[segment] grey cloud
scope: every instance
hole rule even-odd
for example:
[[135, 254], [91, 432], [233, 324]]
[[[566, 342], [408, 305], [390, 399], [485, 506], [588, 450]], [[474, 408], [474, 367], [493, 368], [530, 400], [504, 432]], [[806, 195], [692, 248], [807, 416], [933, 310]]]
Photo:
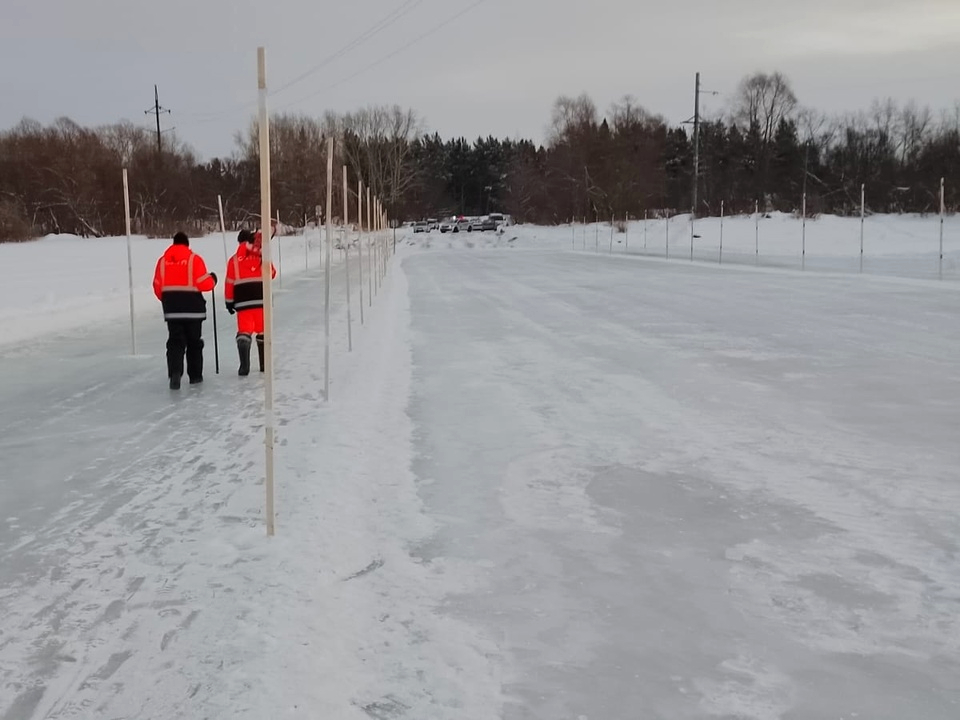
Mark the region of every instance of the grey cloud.
[[[693, 72], [703, 71], [705, 84], [724, 94], [706, 99], [707, 108], [719, 113], [741, 77], [751, 71], [780, 69], [792, 78], [801, 101], [827, 111], [854, 110], [876, 97], [913, 98], [936, 109], [951, 106], [960, 95], [955, 82], [960, 50], [950, 39], [960, 35], [960, 4], [952, 0], [805, 0], [734, 0], [670, 3], [629, 0], [488, 0], [442, 31], [420, 41], [420, 35], [469, 5], [473, 0], [365, 0], [331, 6], [311, 0], [275, 0], [271, 3], [219, 0], [167, 0], [163, 3], [122, 0], [6, 0], [0, 7], [0, 86], [4, 90], [0, 127], [8, 127], [26, 115], [46, 122], [62, 114], [91, 125], [125, 118], [147, 124], [143, 110], [151, 104], [153, 83], [161, 85], [161, 103], [174, 110], [168, 122], [204, 156], [230, 153], [233, 133], [247, 124], [255, 99], [255, 47], [267, 46], [271, 87], [280, 87], [396, 9], [403, 13], [389, 28], [271, 100], [271, 107], [314, 114], [386, 101], [416, 108], [441, 135], [521, 135], [541, 139], [554, 97], [588, 91], [602, 109], [627, 92], [674, 123], [691, 115]], [[336, 84], [368, 64], [409, 43], [410, 47], [371, 71], [343, 84]]]

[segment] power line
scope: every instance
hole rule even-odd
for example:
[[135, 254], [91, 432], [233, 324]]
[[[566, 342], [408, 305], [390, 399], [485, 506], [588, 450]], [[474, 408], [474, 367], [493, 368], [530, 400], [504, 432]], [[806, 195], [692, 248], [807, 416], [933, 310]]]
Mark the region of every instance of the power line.
[[278, 94], [325, 67], [346, 53], [362, 44], [407, 14], [421, 4], [423, 0], [407, 0], [404, 4], [369, 28], [359, 36], [327, 57], [318, 64], [270, 93], [271, 96]]
[[456, 14], [427, 31], [408, 43], [380, 58], [354, 73], [299, 99], [286, 104], [275, 109], [281, 109], [295, 105], [317, 96], [326, 91], [337, 87], [365, 73], [417, 44], [451, 24], [488, 0], [476, 0]]
[[[345, 45], [324, 59], [317, 65], [282, 85], [276, 89], [269, 92], [270, 97], [274, 96], [300, 82], [362, 44], [402, 18], [423, 2], [423, 0], [406, 0], [405, 3], [373, 24]], [[255, 106], [257, 101], [252, 101], [216, 111], [196, 114], [197, 120], [193, 121], [190, 125], [204, 124], [215, 121], [225, 115], [237, 112]]]

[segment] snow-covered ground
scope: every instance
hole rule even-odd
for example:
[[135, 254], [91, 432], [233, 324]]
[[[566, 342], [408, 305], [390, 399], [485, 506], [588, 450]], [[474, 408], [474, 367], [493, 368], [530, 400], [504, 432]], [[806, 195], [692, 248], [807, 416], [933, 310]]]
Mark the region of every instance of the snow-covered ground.
[[[745, 216], [701, 218], [696, 221], [691, 234], [690, 215], [679, 215], [669, 219], [632, 220], [621, 229], [606, 222], [546, 227], [520, 225], [507, 228], [502, 236], [485, 233], [416, 235], [413, 240], [418, 246], [434, 248], [534, 247], [690, 260], [692, 234], [694, 261], [857, 273], [861, 272], [861, 219], [826, 216], [807, 220], [805, 224], [799, 219], [781, 212], [759, 217]], [[935, 279], [960, 280], [960, 216], [947, 216], [943, 225], [944, 262], [940, 263], [940, 220], [938, 216], [894, 215], [874, 215], [866, 218], [863, 224], [863, 273], [918, 278]], [[723, 249], [721, 256], [721, 225]]]
[[[5, 330], [0, 336], [0, 344], [18, 342], [73, 329], [108, 319], [122, 318], [129, 310], [130, 282], [126, 237], [85, 239], [70, 235], [48, 237], [34, 242], [0, 244], [0, 260], [9, 271], [0, 291], [0, 324]], [[134, 236], [131, 240], [130, 264], [132, 268], [135, 309], [152, 315], [157, 303], [152, 290], [153, 274], [157, 260], [171, 243], [169, 239]], [[279, 271], [281, 279], [320, 265], [320, 234], [314, 230], [305, 235], [280, 237], [273, 247], [279, 247]], [[227, 258], [236, 251], [236, 233], [230, 232], [225, 238], [220, 234], [191, 239], [191, 248], [203, 257], [211, 270], [223, 278]]]
[[[22, 269], [0, 291], [8, 331], [0, 358], [0, 718], [505, 718], [739, 718], [956, 718], [960, 707], [960, 522], [958, 282], [845, 274], [839, 266], [813, 267], [808, 244], [807, 271], [642, 257], [642, 223], [610, 254], [572, 242], [572, 228], [513, 227], [502, 236], [400, 236], [399, 254], [371, 305], [364, 265], [365, 326], [358, 325], [358, 269], [353, 262], [353, 353], [347, 353], [343, 258], [335, 264], [331, 401], [323, 402], [322, 280], [318, 246], [284, 253], [287, 281], [276, 291], [278, 535], [267, 541], [263, 526], [262, 378], [236, 378], [232, 318], [220, 312], [221, 376], [213, 375], [212, 328], [206, 323], [206, 383], [174, 393], [166, 389], [162, 356], [165, 331], [148, 283], [163, 243], [136, 242], [138, 355], [130, 355], [125, 240], [51, 240], [0, 248], [0, 261]], [[884, 272], [917, 278], [927, 250], [901, 248], [900, 231], [888, 228]], [[773, 218], [766, 225], [772, 256], [787, 257], [797, 221]], [[219, 273], [220, 236], [193, 242]], [[935, 225], [918, 218], [901, 220], [914, 239]], [[947, 225], [948, 260], [957, 259], [956, 223]]]
[[[22, 244], [0, 244], [0, 263], [13, 270], [0, 287], [0, 344], [17, 343], [107, 320], [123, 321], [129, 315], [129, 283], [126, 238], [83, 239], [64, 234]], [[508, 227], [502, 234], [476, 233], [403, 235], [403, 241], [424, 250], [502, 248], [572, 250], [689, 260], [691, 234], [688, 214], [669, 220], [632, 220], [623, 233], [606, 223], [547, 227], [523, 225]], [[728, 217], [723, 220], [723, 263], [860, 273], [860, 219], [826, 216], [806, 222], [806, 255], [802, 255], [802, 222], [791, 216], [778, 213], [760, 218], [758, 231], [756, 217]], [[941, 278], [939, 255], [940, 221], [937, 216], [869, 216], [864, 223], [863, 273], [927, 279]], [[156, 304], [151, 288], [152, 270], [169, 241], [135, 236], [131, 244], [135, 310], [152, 318]], [[279, 241], [280, 281], [320, 264], [320, 232], [310, 229], [305, 236], [283, 236]], [[720, 218], [705, 218], [695, 222], [694, 259], [705, 262], [720, 262]], [[192, 239], [191, 246], [204, 257], [213, 271], [223, 274], [225, 258], [235, 250], [235, 233], [228, 233], [225, 240], [218, 234]], [[944, 224], [944, 258], [941, 279], [960, 282], [960, 217], [950, 216]]]

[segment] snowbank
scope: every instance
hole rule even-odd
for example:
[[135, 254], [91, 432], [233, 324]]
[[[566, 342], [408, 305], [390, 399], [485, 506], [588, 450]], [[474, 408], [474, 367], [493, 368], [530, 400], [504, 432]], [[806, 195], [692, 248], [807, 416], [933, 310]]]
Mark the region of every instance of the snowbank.
[[[126, 320], [129, 313], [129, 282], [126, 237], [82, 238], [71, 235], [59, 235], [25, 243], [0, 244], [0, 264], [7, 269], [6, 279], [0, 288], [0, 325], [4, 328], [0, 344], [20, 342], [48, 334], [72, 330], [94, 322]], [[156, 261], [170, 244], [169, 240], [134, 236], [131, 243], [135, 311], [139, 315], [159, 317], [159, 304], [152, 292], [152, 282]], [[320, 235], [314, 231], [304, 236], [283, 236], [273, 247], [279, 247], [279, 261], [275, 250], [275, 264], [279, 264], [280, 278], [302, 272], [308, 260], [311, 268], [320, 264]], [[227, 257], [236, 250], [235, 233], [227, 233], [226, 242], [219, 234], [191, 239], [191, 247], [205, 259], [209, 269], [223, 279]], [[222, 290], [222, 286], [217, 289], [218, 299]]]
[[[511, 248], [571, 250], [607, 253], [624, 253], [674, 259], [690, 259], [692, 234], [694, 260], [721, 262], [721, 224], [723, 248], [722, 261], [728, 263], [860, 273], [861, 219], [824, 216], [806, 221], [804, 246], [804, 222], [792, 215], [774, 212], [757, 220], [755, 216], [698, 219], [691, 234], [690, 215], [680, 215], [669, 219], [632, 220], [622, 234], [608, 222], [547, 227], [531, 225], [519, 225], [506, 228], [502, 234], [487, 233], [408, 235], [404, 243], [426, 250]], [[873, 215], [863, 223], [863, 273], [932, 279], [940, 277], [940, 218], [935, 216], [902, 215]], [[943, 278], [960, 280], [960, 217], [946, 217], [943, 230], [944, 245]]]

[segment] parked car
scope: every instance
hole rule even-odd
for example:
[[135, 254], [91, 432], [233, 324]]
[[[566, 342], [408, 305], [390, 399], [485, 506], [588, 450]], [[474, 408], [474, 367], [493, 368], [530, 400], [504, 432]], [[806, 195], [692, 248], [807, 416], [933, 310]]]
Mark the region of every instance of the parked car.
[[420, 221], [413, 223], [413, 233], [422, 233], [429, 232], [430, 228], [427, 222]]
[[474, 228], [480, 231], [496, 231], [501, 224], [491, 216], [480, 220]]
[[428, 218], [426, 221], [428, 225], [428, 228], [430, 231], [439, 229], [440, 225], [438, 220], [434, 218]]
[[440, 224], [439, 229], [441, 233], [445, 233], [449, 232], [454, 233], [458, 233], [462, 231], [470, 231], [470, 221], [463, 218], [459, 218], [444, 222]]

